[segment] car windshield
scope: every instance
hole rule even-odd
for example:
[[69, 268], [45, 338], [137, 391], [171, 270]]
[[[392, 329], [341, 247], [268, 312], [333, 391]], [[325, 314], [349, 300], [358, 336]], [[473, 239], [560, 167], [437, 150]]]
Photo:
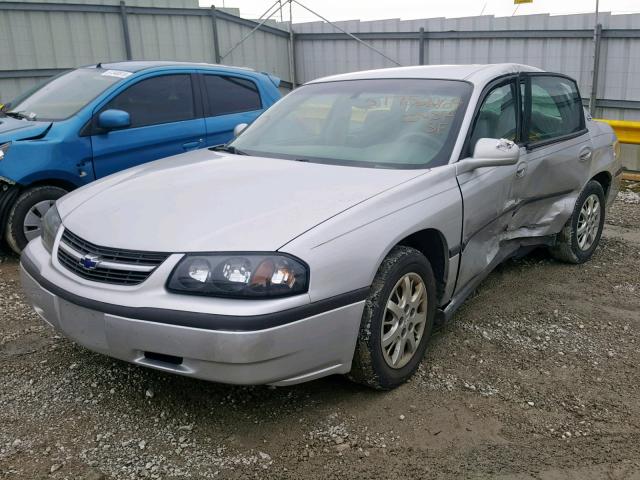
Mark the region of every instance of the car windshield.
[[73, 115], [110, 86], [129, 76], [129, 72], [102, 69], [98, 68], [81, 68], [56, 76], [44, 84], [11, 102], [11, 107], [7, 114], [18, 114], [27, 119], [53, 121], [65, 119]]
[[472, 89], [467, 82], [451, 80], [406, 79], [369, 79], [311, 84], [300, 88], [289, 94], [261, 116], [229, 146], [237, 152], [253, 155], [314, 162], [367, 167], [398, 168], [427, 168], [447, 163]]

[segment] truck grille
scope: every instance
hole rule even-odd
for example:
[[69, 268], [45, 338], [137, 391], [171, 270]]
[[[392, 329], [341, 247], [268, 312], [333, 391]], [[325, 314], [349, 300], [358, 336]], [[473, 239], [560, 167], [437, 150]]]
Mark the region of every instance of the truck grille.
[[169, 255], [168, 253], [151, 252], [126, 250], [98, 246], [82, 239], [65, 228], [62, 235], [57, 252], [58, 260], [64, 267], [80, 277], [92, 281], [120, 285], [138, 285], [148, 278], [151, 274]]

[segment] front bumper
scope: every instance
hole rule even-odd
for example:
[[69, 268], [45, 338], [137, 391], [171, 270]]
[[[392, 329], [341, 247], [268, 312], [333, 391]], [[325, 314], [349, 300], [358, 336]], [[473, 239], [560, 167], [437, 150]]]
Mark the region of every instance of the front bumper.
[[[59, 289], [55, 283], [55, 268], [38, 238], [24, 250], [21, 265], [22, 284], [27, 297], [37, 313], [48, 323], [67, 337], [91, 350], [133, 363], [178, 374], [229, 384], [264, 384], [287, 385], [311, 380], [335, 373], [347, 373], [350, 369], [364, 304], [363, 300], [316, 313], [281, 325], [261, 329], [236, 331], [209, 329], [204, 321], [200, 326], [189, 326], [178, 320], [179, 316], [175, 310], [163, 310], [176, 313], [177, 323], [171, 323], [171, 314], [161, 316], [159, 321], [121, 316], [111, 308], [116, 306], [81, 298], [73, 292]], [[183, 301], [183, 296], [166, 293]], [[290, 309], [282, 312], [286, 318]]]

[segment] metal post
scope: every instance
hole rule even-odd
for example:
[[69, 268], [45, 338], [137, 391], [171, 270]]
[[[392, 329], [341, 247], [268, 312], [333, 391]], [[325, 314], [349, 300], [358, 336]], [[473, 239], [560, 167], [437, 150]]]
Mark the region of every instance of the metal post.
[[290, 79], [292, 86], [292, 90], [296, 88], [295, 60], [294, 41], [294, 34], [292, 26], [293, 22], [292, 13], [292, 4], [291, 0], [289, 0], [289, 57], [289, 69]]
[[402, 66], [401, 64], [381, 51], [370, 44], [362, 40], [356, 36], [348, 32], [329, 20], [318, 13], [312, 10], [308, 7], [303, 4], [298, 0], [289, 0], [290, 2], [294, 2], [298, 5], [317, 17], [329, 24], [344, 34], [366, 47], [374, 51], [386, 59], [398, 66]]
[[280, 0], [276, 0], [260, 17], [261, 21], [247, 34], [228, 51], [220, 59], [224, 59], [228, 56], [237, 48], [241, 45], [250, 37], [261, 27], [276, 13], [277, 13], [278, 9], [272, 12], [271, 11], [275, 6], [279, 4]]
[[424, 27], [421, 27], [419, 31], [419, 65], [425, 65], [425, 31]]
[[132, 60], [132, 55], [130, 38], [128, 25], [126, 4], [124, 0], [120, 0], [120, 11], [125, 49], [126, 59], [128, 60]]
[[600, 57], [602, 33], [602, 24], [597, 24], [595, 29], [594, 42], [594, 60], [591, 93], [589, 103], [589, 110], [592, 116], [596, 117], [596, 108], [598, 85], [600, 65]]
[[218, 32], [217, 23], [217, 13], [216, 8], [213, 4], [210, 9], [211, 23], [212, 27], [213, 41], [215, 63], [219, 64], [221, 61]]

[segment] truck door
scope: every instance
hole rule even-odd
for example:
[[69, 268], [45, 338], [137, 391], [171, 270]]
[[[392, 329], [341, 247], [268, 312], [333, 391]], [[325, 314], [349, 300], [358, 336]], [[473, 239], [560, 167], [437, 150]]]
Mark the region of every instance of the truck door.
[[119, 93], [96, 113], [110, 109], [124, 110], [130, 114], [131, 123], [128, 128], [103, 132], [98, 130], [91, 137], [95, 175], [98, 178], [142, 163], [177, 154], [204, 146], [205, 124], [199, 109], [196, 105], [191, 73], [180, 73], [178, 74], [166, 74], [143, 79]]
[[250, 124], [262, 113], [263, 109], [261, 98], [258, 87], [253, 80], [237, 76], [222, 74], [214, 74], [202, 73], [203, 92], [206, 129], [206, 146], [220, 145], [229, 142], [233, 136], [233, 130], [236, 125], [243, 123]]
[[[513, 204], [512, 197], [513, 182], [516, 175], [516, 165], [480, 168], [457, 176], [463, 199], [463, 213], [462, 254], [456, 291], [460, 291], [475, 278], [494, 266], [494, 262], [499, 260], [501, 249], [501, 238], [507, 226]], [[471, 156], [476, 142], [481, 138], [507, 139], [517, 142], [519, 127], [519, 96], [516, 76], [497, 80], [488, 86], [478, 108], [467, 143], [465, 154]]]
[[511, 238], [536, 237], [557, 233], [570, 217], [577, 197], [589, 178], [590, 169], [594, 154], [591, 139], [586, 128], [581, 98], [575, 81], [563, 76], [544, 73], [528, 73], [523, 76], [521, 90], [524, 94], [524, 125], [523, 140], [527, 149], [522, 153], [514, 183], [514, 200], [517, 206], [509, 223], [508, 234]]

